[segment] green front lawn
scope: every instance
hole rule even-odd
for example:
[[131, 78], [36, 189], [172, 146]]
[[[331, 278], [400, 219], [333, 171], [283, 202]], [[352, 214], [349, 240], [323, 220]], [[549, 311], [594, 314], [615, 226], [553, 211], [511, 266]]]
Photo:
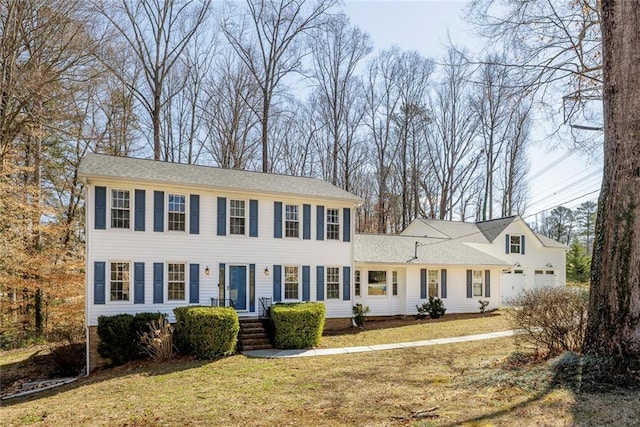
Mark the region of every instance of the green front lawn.
[[[2, 402], [1, 425], [105, 425], [114, 426], [189, 425], [262, 426], [303, 425], [350, 426], [354, 425], [399, 426], [463, 425], [470, 426], [570, 426], [634, 425], [640, 417], [640, 392], [618, 391], [611, 393], [577, 393], [570, 388], [553, 384], [554, 374], [549, 364], [531, 364], [524, 359], [514, 360], [513, 353], [516, 349], [510, 337], [485, 341], [344, 355], [290, 359], [252, 359], [237, 355], [215, 361], [197, 361], [187, 358], [161, 364], [137, 363], [99, 372], [64, 387], [35, 396]], [[502, 317], [488, 316], [474, 320], [488, 322], [482, 330], [467, 331], [476, 327], [468, 320], [451, 318], [449, 326], [444, 322], [427, 322], [397, 328], [423, 328], [419, 339], [439, 336], [441, 328], [449, 328], [451, 336], [505, 329]], [[402, 419], [427, 408], [438, 417], [429, 419]], [[343, 345], [359, 345], [354, 341], [347, 341], [362, 334], [324, 338], [345, 340]], [[361, 335], [380, 338], [385, 331], [371, 330]], [[415, 341], [415, 336], [408, 333], [398, 341]], [[388, 332], [395, 342], [397, 332]]]

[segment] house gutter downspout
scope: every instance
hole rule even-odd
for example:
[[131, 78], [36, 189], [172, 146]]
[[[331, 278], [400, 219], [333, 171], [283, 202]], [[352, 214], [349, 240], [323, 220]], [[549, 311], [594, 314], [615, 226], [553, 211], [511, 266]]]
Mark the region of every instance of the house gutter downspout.
[[89, 285], [88, 281], [89, 251], [89, 239], [86, 238], [88, 235], [87, 230], [89, 230], [89, 213], [87, 209], [89, 197], [89, 193], [88, 182], [86, 178], [80, 178], [80, 182], [83, 184], [84, 188], [85, 212], [85, 289], [85, 353], [86, 364], [83, 376], [88, 377], [90, 373], [90, 340], [89, 317]]

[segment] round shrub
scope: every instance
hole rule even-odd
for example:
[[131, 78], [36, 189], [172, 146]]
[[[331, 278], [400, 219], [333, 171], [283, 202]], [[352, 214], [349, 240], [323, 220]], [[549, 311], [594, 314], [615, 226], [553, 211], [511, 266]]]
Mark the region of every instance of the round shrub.
[[239, 329], [239, 321], [237, 313], [233, 308], [224, 307], [187, 306], [174, 309], [176, 320], [175, 332], [177, 347], [184, 353], [189, 353], [200, 359], [210, 359], [233, 354], [236, 348]]
[[97, 332], [100, 338], [97, 350], [101, 357], [109, 359], [112, 365], [121, 365], [130, 361], [134, 356], [136, 352], [136, 335], [133, 326], [134, 316], [129, 314], [120, 314], [112, 316], [99, 316], [98, 321]]
[[311, 302], [305, 303], [276, 304], [271, 307], [271, 317], [274, 325], [275, 333], [275, 347], [285, 349], [300, 349], [307, 348], [319, 345], [325, 321], [326, 306], [323, 303]]

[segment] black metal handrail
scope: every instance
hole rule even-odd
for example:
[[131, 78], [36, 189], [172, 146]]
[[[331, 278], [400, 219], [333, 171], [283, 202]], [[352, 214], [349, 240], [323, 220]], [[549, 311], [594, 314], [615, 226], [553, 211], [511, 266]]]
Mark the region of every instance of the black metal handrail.
[[259, 300], [260, 304], [259, 311], [259, 317], [262, 318], [270, 318], [270, 308], [272, 304], [272, 298], [262, 297], [260, 297]]
[[211, 301], [211, 306], [214, 307], [228, 307], [235, 308], [234, 303], [232, 299], [227, 299], [213, 298], [212, 296]]

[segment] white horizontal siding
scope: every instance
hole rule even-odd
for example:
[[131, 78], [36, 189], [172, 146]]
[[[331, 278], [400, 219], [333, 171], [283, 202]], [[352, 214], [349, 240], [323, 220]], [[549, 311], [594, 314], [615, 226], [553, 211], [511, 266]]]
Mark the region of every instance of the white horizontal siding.
[[[300, 297], [302, 286], [302, 265], [310, 265], [310, 300], [316, 300], [316, 265], [341, 267], [350, 266], [352, 276], [353, 214], [353, 205], [337, 205], [333, 202], [303, 200], [230, 193], [210, 192], [180, 188], [160, 188], [141, 185], [112, 185], [97, 183], [112, 188], [130, 189], [133, 204], [133, 189], [144, 189], [146, 198], [145, 211], [145, 231], [109, 229], [109, 216], [107, 212], [107, 230], [94, 229], [94, 214], [93, 203], [87, 203], [87, 270], [86, 274], [87, 298], [87, 325], [96, 325], [98, 316], [146, 311], [167, 313], [173, 322], [173, 308], [189, 304], [189, 267], [186, 268], [186, 302], [166, 302], [166, 271], [164, 277], [164, 304], [153, 304], [153, 263], [178, 262], [188, 264], [200, 264], [200, 304], [209, 305], [212, 297], [219, 298], [219, 263], [225, 263], [228, 277], [228, 265], [246, 265], [249, 274], [248, 264], [256, 264], [255, 282], [256, 298], [254, 315], [259, 314], [259, 297], [273, 298], [273, 265], [299, 265]], [[189, 207], [187, 206], [186, 232], [166, 231], [166, 199], [165, 201], [165, 232], [153, 232], [153, 204], [154, 190], [164, 191], [166, 195], [173, 192], [187, 195], [200, 194], [199, 235], [189, 234]], [[217, 200], [218, 196], [245, 200], [256, 199], [259, 205], [258, 227], [259, 237], [248, 237], [249, 227], [249, 205], [246, 203], [246, 226], [247, 236], [228, 236], [229, 228], [227, 223], [227, 236], [217, 236]], [[316, 205], [328, 207], [352, 208], [352, 229], [351, 242], [316, 240]], [[300, 238], [273, 238], [274, 201], [300, 205]], [[127, 261], [131, 263], [131, 302], [109, 302], [108, 265], [110, 261]], [[94, 261], [106, 262], [106, 304], [94, 306]], [[133, 262], [145, 262], [145, 304], [133, 304]], [[350, 317], [352, 301], [326, 301], [327, 317]], [[302, 203], [311, 204], [311, 240], [302, 240], [303, 224]], [[88, 201], [94, 201], [94, 187], [90, 185]], [[134, 210], [132, 204], [131, 221], [133, 228]], [[340, 234], [342, 238], [342, 216], [341, 212], [340, 221]], [[206, 266], [210, 271], [209, 276], [204, 273]], [[265, 267], [269, 269], [269, 276], [264, 274]]]
[[[358, 301], [371, 308], [371, 315], [384, 316], [400, 314], [407, 315], [413, 315], [417, 314], [416, 306], [428, 301], [428, 299], [421, 299], [420, 284], [420, 266], [399, 267], [399, 297], [385, 296], [367, 296], [366, 277], [367, 270], [383, 270], [392, 271], [393, 267], [368, 265], [358, 267], [362, 272], [363, 281], [362, 294]], [[491, 273], [491, 298], [481, 297], [466, 298], [466, 268], [459, 267], [453, 268], [448, 268], [444, 266], [428, 266], [429, 269], [447, 269], [447, 297], [442, 299], [448, 313], [470, 313], [479, 311], [479, 299], [486, 299], [490, 300], [489, 309], [498, 307], [500, 300], [500, 270], [495, 268], [490, 269]], [[470, 266], [470, 269], [478, 269], [478, 266]]]

